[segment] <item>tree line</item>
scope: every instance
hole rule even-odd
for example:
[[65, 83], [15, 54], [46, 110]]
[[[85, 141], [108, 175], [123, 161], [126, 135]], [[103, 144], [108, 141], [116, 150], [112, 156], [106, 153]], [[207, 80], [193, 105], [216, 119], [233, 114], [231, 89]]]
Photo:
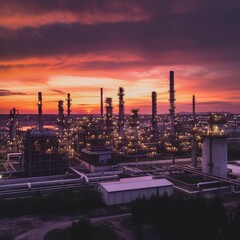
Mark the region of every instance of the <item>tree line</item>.
[[170, 197], [166, 195], [162, 197], [153, 196], [151, 199], [139, 199], [134, 202], [131, 207], [133, 222], [136, 228], [138, 239], [144, 239], [144, 226], [151, 226], [151, 228], [157, 238], [163, 240], [170, 240], [174, 239], [183, 240], [218, 240], [240, 240], [240, 205], [233, 210], [226, 209], [222, 203], [221, 198], [214, 198], [209, 200], [199, 197], [189, 199], [185, 199], [178, 197]]
[[102, 205], [99, 193], [94, 190], [89, 190], [84, 190], [74, 191], [68, 190], [59, 192], [55, 192], [43, 197], [41, 193], [35, 194], [32, 198], [27, 198], [7, 200], [4, 199], [0, 200], [0, 217], [11, 216], [19, 216], [29, 214], [51, 214], [69, 212], [75, 212], [75, 211], [98, 207]]

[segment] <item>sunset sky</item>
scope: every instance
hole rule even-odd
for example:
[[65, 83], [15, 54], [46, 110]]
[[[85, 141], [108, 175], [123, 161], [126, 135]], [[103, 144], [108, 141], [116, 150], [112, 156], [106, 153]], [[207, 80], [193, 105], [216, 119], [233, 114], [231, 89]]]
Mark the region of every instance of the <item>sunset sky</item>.
[[43, 95], [43, 113], [57, 113], [57, 101], [66, 99], [67, 93], [71, 93], [72, 100], [72, 113], [99, 113], [100, 88], [104, 88], [104, 97], [113, 97], [114, 113], [118, 112], [118, 102], [117, 93], [120, 86], [125, 89], [126, 114], [133, 108], [139, 108], [141, 113], [151, 113], [151, 92], [156, 91], [158, 95], [158, 113], [167, 113], [169, 106], [169, 71], [174, 69], [175, 75], [176, 105], [176, 112], [186, 111], [190, 113], [192, 95], [196, 95], [197, 111], [225, 111], [240, 112], [240, 0], [234, 0], [86, 0], [0, 0], [0, 114], [7, 113], [14, 107], [18, 109], [20, 113], [37, 113], [37, 92], [41, 91]]

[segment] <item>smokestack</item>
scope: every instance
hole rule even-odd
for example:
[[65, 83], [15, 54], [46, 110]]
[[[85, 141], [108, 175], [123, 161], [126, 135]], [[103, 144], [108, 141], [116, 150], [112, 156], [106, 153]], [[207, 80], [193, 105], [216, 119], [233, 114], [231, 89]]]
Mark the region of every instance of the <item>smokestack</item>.
[[16, 134], [17, 126], [18, 119], [17, 115], [19, 114], [19, 111], [14, 108], [11, 110], [10, 111], [10, 116], [9, 114], [10, 120], [10, 140], [12, 143], [12, 152], [17, 152], [17, 132]]
[[109, 142], [111, 146], [112, 144], [112, 138], [113, 124], [112, 115], [113, 115], [112, 98], [106, 98], [106, 124], [105, 122], [106, 127], [106, 131], [109, 138]]
[[196, 118], [195, 105], [196, 107], [195, 95], [193, 95], [192, 100], [192, 105], [193, 119], [193, 128], [196, 124]]
[[59, 136], [62, 137], [63, 135], [63, 131], [64, 117], [64, 113], [63, 102], [61, 99], [58, 103], [58, 118], [59, 132]]
[[58, 111], [59, 119], [62, 120], [64, 119], [64, 113], [63, 102], [61, 99], [58, 103]]
[[43, 125], [42, 110], [42, 92], [38, 92], [38, 123], [39, 131], [42, 131], [43, 129]]
[[[139, 109], [131, 109], [131, 120], [130, 125], [135, 128], [138, 126], [139, 126], [138, 115]], [[135, 132], [137, 132], [136, 130]]]
[[72, 100], [70, 96], [70, 93], [67, 93], [67, 100], [66, 98], [67, 102], [67, 115], [68, 119], [70, 119], [71, 111], [71, 102]]
[[170, 116], [170, 134], [172, 139], [174, 139], [175, 135], [175, 106], [174, 101], [175, 103], [175, 98], [174, 81], [174, 71], [170, 71], [170, 92], [169, 90], [170, 96], [170, 110], [169, 108]]
[[152, 123], [153, 137], [153, 141], [156, 142], [157, 140], [157, 94], [154, 90], [152, 93]]
[[197, 146], [196, 135], [197, 131], [196, 126], [196, 118], [195, 105], [196, 107], [195, 95], [193, 95], [192, 100], [192, 107], [193, 121], [192, 138], [192, 165], [193, 167], [197, 167]]
[[152, 118], [154, 119], [156, 117], [157, 113], [157, 94], [154, 90], [152, 93]]
[[124, 114], [124, 89], [121, 87], [120, 86], [118, 94], [119, 98], [119, 112], [118, 123], [119, 131], [119, 135], [123, 140], [124, 136], [124, 121], [125, 123]]
[[170, 136], [172, 147], [172, 163], [174, 166], [175, 162], [175, 142], [174, 144], [175, 136], [175, 103], [174, 105], [175, 99], [174, 81], [174, 71], [170, 71], [170, 91], [169, 89], [170, 97], [170, 110], [169, 108], [170, 116]]
[[131, 113], [130, 126], [132, 129], [133, 138], [133, 142], [136, 152], [137, 152], [139, 146], [138, 143], [138, 133], [139, 129], [138, 131], [139, 121], [139, 114], [138, 116], [139, 109], [131, 109]]
[[101, 120], [103, 120], [103, 88], [101, 88], [100, 91], [100, 110]]
[[157, 114], [157, 94], [154, 90], [152, 93], [152, 127], [155, 131], [157, 128], [157, 118], [156, 120]]

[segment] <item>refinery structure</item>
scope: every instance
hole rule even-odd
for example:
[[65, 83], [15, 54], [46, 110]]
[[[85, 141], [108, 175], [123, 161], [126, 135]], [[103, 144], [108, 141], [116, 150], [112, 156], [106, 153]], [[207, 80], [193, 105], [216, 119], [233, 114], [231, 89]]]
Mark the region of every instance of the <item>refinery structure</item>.
[[[138, 109], [132, 108], [130, 113], [125, 112], [125, 88], [119, 87], [118, 91], [118, 106], [113, 106], [113, 99], [109, 97], [104, 98], [104, 89], [100, 87], [100, 110], [98, 115], [83, 116], [72, 114], [71, 107], [72, 102], [71, 94], [67, 93], [66, 100], [59, 100], [57, 118], [52, 117], [51, 122], [53, 126], [49, 126], [49, 119], [44, 118], [44, 104], [42, 92], [38, 92], [38, 115], [32, 128], [24, 130], [19, 127], [21, 119], [20, 112], [16, 108], [11, 109], [6, 126], [1, 129], [1, 154], [3, 159], [0, 174], [0, 198], [13, 194], [8, 189], [25, 189], [27, 194], [46, 187], [50, 192], [59, 186], [74, 189], [84, 185], [98, 185], [104, 196], [103, 201], [110, 205], [123, 202], [130, 202], [136, 198], [153, 194], [174, 194], [173, 189], [189, 195], [203, 194], [218, 191], [224, 191], [238, 194], [240, 185], [239, 176], [240, 169], [238, 161], [228, 163], [228, 144], [231, 142], [235, 144], [239, 143], [239, 115], [214, 113], [210, 114], [197, 114], [195, 94], [189, 101], [192, 106], [192, 114], [177, 114], [175, 110], [176, 104], [174, 82], [174, 71], [169, 72], [169, 113], [165, 114], [157, 112], [157, 92], [148, 93], [152, 101], [151, 115], [142, 115]], [[118, 110], [118, 114], [113, 114], [113, 108]], [[125, 191], [132, 191], [131, 197]], [[108, 202], [109, 198], [113, 199]], [[40, 181], [37, 177], [41, 177]]]

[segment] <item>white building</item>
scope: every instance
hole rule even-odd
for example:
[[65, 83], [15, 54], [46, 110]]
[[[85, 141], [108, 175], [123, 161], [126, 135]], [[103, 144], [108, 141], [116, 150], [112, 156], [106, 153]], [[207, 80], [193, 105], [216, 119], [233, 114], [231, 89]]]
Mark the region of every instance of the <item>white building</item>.
[[116, 155], [116, 152], [114, 150], [104, 146], [94, 146], [89, 149], [86, 148], [81, 150], [82, 156], [82, 160], [88, 162], [92, 164], [103, 165], [107, 165], [112, 158], [115, 153]]
[[205, 134], [203, 138], [202, 157], [202, 170], [204, 173], [208, 173], [221, 177], [227, 177], [227, 136], [225, 133], [224, 125], [226, 122], [225, 118], [222, 116], [216, 115], [212, 115], [210, 118], [208, 125], [208, 130], [206, 136]]
[[102, 195], [102, 200], [108, 205], [121, 204], [125, 203], [129, 203], [139, 198], [149, 198], [153, 195], [157, 195], [161, 196], [165, 194], [165, 193], [170, 196], [173, 192], [173, 184], [165, 179], [154, 179], [150, 176], [146, 177], [141, 177], [121, 179], [120, 181], [114, 182], [107, 182], [99, 184], [99, 189]]

